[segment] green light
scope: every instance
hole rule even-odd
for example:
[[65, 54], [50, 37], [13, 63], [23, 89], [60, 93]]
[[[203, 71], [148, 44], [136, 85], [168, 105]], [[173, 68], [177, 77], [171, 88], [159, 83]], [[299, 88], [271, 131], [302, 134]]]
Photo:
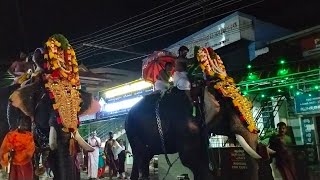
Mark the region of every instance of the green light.
[[317, 85], [313, 87], [315, 88], [314, 89], [318, 90], [319, 88], [319, 86]]
[[246, 77], [250, 80], [257, 80], [258, 78], [258, 76], [257, 75], [253, 73], [249, 73], [248, 77]]
[[313, 95], [309, 94], [307, 95], [310, 97]]
[[290, 89], [293, 89], [295, 87], [292, 85], [290, 85]]
[[281, 66], [282, 65], [286, 63], [286, 59], [285, 58], [281, 58], [279, 62], [280, 62]]
[[243, 94], [245, 96], [249, 93], [246, 91], [244, 91]]
[[281, 89], [279, 89], [276, 91], [281, 92]]
[[272, 100], [274, 100], [274, 97], [272, 96], [269, 98]]
[[300, 95], [301, 93], [300, 92], [296, 92], [296, 95]]
[[250, 64], [246, 67], [249, 69], [253, 68], [252, 67]]
[[278, 70], [278, 73], [276, 73], [280, 76], [288, 74], [288, 69], [282, 69]]
[[264, 98], [266, 96], [263, 94], [261, 94], [261, 97]]

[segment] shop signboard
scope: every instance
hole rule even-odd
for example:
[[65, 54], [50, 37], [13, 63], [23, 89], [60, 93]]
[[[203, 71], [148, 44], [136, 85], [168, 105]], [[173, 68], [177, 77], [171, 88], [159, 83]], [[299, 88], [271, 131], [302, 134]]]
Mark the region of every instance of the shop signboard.
[[139, 91], [127, 94], [124, 95], [116, 98], [107, 99], [105, 104], [103, 105], [102, 110], [99, 115], [99, 118], [107, 118], [119, 116], [127, 114], [131, 108], [133, 106], [143, 98], [144, 96], [149, 94], [153, 92], [153, 88], [148, 88], [150, 89], [146, 89]]
[[306, 93], [295, 96], [295, 109], [297, 114], [315, 114], [320, 113], [320, 91], [316, 92], [314, 92]]
[[315, 134], [314, 130], [315, 131], [313, 119], [310, 117], [302, 117], [301, 120], [301, 127], [303, 136], [304, 144], [314, 144], [315, 142]]
[[[241, 40], [241, 31], [248, 29], [253, 27], [247, 25], [250, 22], [245, 22], [247, 27], [240, 27], [240, 16], [238, 15], [233, 17], [232, 17], [222, 22], [219, 22], [219, 24], [210, 26], [176, 43], [168, 48], [167, 49], [168, 51], [176, 53], [178, 52], [179, 47], [183, 45], [188, 47], [190, 50], [188, 54], [188, 58], [190, 58], [194, 57], [194, 53], [193, 50], [195, 46], [206, 47], [210, 47], [214, 49], [215, 50], [237, 41]], [[243, 20], [241, 22], [242, 23], [245, 21]]]
[[303, 51], [303, 56], [307, 57], [308, 56], [318, 54], [320, 53], [320, 34], [317, 34], [312, 36], [301, 40], [301, 47]]

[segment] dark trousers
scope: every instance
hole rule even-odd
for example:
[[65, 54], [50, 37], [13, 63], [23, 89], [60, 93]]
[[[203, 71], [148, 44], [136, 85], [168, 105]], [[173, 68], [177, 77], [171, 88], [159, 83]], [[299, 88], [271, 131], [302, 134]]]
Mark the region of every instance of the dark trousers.
[[119, 172], [120, 174], [124, 172], [125, 172], [125, 163], [126, 155], [125, 151], [123, 151], [118, 155], [119, 165]]

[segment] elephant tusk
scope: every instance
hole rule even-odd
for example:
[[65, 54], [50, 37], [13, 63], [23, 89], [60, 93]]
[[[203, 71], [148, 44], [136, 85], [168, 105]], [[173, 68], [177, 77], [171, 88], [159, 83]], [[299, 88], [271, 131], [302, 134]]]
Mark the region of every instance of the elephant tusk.
[[84, 150], [89, 152], [93, 152], [95, 149], [86, 142], [84, 140], [81, 136], [77, 130], [75, 133], [74, 139], [78, 142], [78, 143]]
[[253, 150], [242, 136], [238, 134], [235, 134], [236, 138], [236, 139], [243, 148], [249, 155], [255, 159], [261, 159], [262, 157]]
[[57, 133], [54, 127], [52, 126], [50, 126], [49, 139], [49, 146], [51, 150], [55, 150], [57, 147]]
[[267, 150], [268, 154], [275, 154], [277, 152], [273, 150], [268, 147], [267, 146]]

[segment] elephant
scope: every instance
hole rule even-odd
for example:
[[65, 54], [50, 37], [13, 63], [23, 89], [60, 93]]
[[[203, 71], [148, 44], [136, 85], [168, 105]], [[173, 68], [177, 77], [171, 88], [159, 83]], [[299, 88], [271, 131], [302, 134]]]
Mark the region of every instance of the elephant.
[[210, 180], [214, 178], [209, 168], [208, 145], [208, 134], [224, 135], [238, 142], [251, 157], [250, 162], [252, 176], [248, 179], [258, 180], [258, 161], [261, 157], [256, 151], [258, 143], [258, 132], [249, 131], [247, 124], [242, 120], [238, 110], [233, 104], [233, 100], [229, 97], [225, 97], [220, 91], [215, 88], [219, 82], [225, 82], [218, 78], [214, 77], [209, 80], [201, 80], [197, 83], [199, 87], [191, 91], [195, 101], [200, 102], [197, 106], [199, 110], [197, 111], [201, 118], [193, 116], [194, 102], [190, 101], [190, 96], [184, 91], [174, 87], [164, 93], [162, 92], [155, 92], [146, 96], [131, 108], [127, 116], [125, 124], [125, 128], [128, 139], [132, 149], [133, 157], [133, 164], [131, 178], [133, 180], [139, 179], [139, 173], [142, 173], [142, 179], [148, 179], [149, 175], [149, 162], [154, 155], [179, 153], [180, 159], [183, 165], [187, 167], [193, 172], [195, 180]]
[[[0, 127], [1, 131], [6, 132], [12, 129], [16, 129], [19, 125], [21, 116], [27, 116], [31, 118], [33, 126], [32, 130], [34, 137], [36, 146], [35, 161], [36, 173], [42, 173], [38, 164], [40, 154], [42, 154], [44, 163], [48, 162], [53, 172], [55, 180], [80, 180], [80, 170], [77, 161], [77, 153], [81, 148], [86, 151], [90, 152], [94, 150], [89, 144], [84, 141], [77, 130], [77, 126], [77, 122], [68, 122], [76, 125], [66, 128], [68, 124], [64, 124], [58, 121], [64, 121], [62, 111], [59, 109], [63, 106], [58, 107], [53, 104], [60, 100], [58, 98], [64, 92], [56, 93], [56, 99], [51, 98], [54, 91], [49, 91], [47, 86], [45, 77], [51, 76], [54, 72], [47, 70], [52, 56], [40, 49], [36, 49], [34, 56], [34, 60], [37, 65], [37, 71], [28, 84], [16, 90], [12, 93], [7, 89], [5, 97], [11, 97], [7, 99], [2, 99], [4, 102], [9, 100], [8, 107], [1, 107], [0, 112], [6, 115], [8, 119], [1, 119], [1, 123], [6, 125]], [[99, 103], [95, 100], [91, 94], [75, 88], [74, 85], [72, 89], [68, 89], [69, 86], [65, 86], [67, 95], [72, 95], [72, 93], [79, 94], [79, 96], [73, 96], [81, 101], [79, 109], [66, 109], [67, 113], [71, 112], [70, 116], [77, 120], [78, 116], [96, 113], [100, 108]], [[69, 51], [71, 47], [62, 35], [53, 35], [48, 42], [54, 41], [56, 45], [67, 46]], [[67, 68], [68, 64], [62, 64], [64, 59], [59, 59], [59, 67]], [[73, 69], [75, 73], [78, 64], [74, 63]], [[47, 52], [50, 47], [47, 43], [45, 49]], [[64, 79], [64, 84], [72, 83]], [[70, 102], [69, 104], [62, 104], [67, 107], [71, 107]], [[63, 53], [66, 54], [66, 50], [61, 50]], [[69, 99], [63, 99], [64, 102]], [[60, 85], [56, 83], [52, 85]]]
[[7, 119], [7, 114], [6, 112], [8, 104], [8, 100], [11, 94], [20, 87], [20, 84], [14, 84], [7, 87], [4, 87], [0, 89], [1, 98], [0, 103], [0, 111], [1, 109], [0, 118], [0, 145], [3, 140], [3, 139], [9, 130], [9, 125]]

